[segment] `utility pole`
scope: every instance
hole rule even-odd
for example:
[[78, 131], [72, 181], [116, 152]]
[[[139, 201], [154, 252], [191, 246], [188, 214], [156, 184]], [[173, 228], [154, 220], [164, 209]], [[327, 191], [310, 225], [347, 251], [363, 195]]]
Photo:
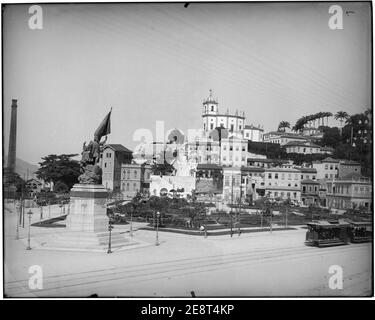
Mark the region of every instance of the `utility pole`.
[[240, 176], [240, 191], [239, 206], [239, 210], [237, 218], [238, 228], [238, 235], [239, 237], [241, 233], [240, 224], [240, 217], [241, 211], [242, 195], [242, 176]]
[[285, 219], [285, 228], [287, 228], [288, 222], [287, 218], [288, 219], [289, 201], [286, 206]]

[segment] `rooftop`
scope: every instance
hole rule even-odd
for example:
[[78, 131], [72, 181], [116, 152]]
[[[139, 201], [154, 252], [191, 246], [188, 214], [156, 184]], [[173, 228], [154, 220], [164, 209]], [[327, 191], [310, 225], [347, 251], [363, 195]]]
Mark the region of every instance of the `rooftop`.
[[199, 163], [197, 166], [197, 170], [202, 170], [207, 169], [205, 170], [211, 169], [222, 170], [222, 166], [220, 166], [216, 164], [207, 164]]
[[303, 141], [305, 142], [299, 141], [290, 141], [284, 145], [286, 147], [291, 146], [295, 146], [312, 147], [321, 147], [309, 141]]
[[103, 147], [106, 148], [110, 148], [115, 151], [120, 152], [128, 152], [132, 153], [133, 152], [122, 145], [120, 144], [107, 144]]
[[244, 167], [245, 166], [241, 167], [241, 171], [248, 172], [264, 172], [265, 170], [266, 169], [254, 166]]
[[309, 179], [304, 179], [300, 181], [302, 182], [300, 183], [305, 184], [315, 184], [319, 185], [320, 183], [315, 180]]
[[251, 129], [255, 130], [264, 131], [262, 128], [254, 126], [255, 125], [245, 125], [244, 129]]
[[247, 162], [256, 162], [273, 163], [289, 163], [289, 161], [284, 159], [270, 159], [266, 158], [268, 159], [256, 158], [249, 158], [248, 157]]

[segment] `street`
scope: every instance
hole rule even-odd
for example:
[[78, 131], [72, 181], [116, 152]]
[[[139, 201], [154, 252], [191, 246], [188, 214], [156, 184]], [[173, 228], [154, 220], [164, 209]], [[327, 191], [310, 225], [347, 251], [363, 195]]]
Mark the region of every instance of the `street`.
[[[226, 297], [277, 296], [363, 296], [371, 294], [371, 243], [324, 248], [308, 247], [304, 245], [305, 229], [300, 228], [296, 230], [244, 234], [231, 238], [227, 236], [214, 236], [208, 238], [163, 232], [159, 234], [160, 246], [155, 246], [155, 232], [140, 230], [134, 231], [134, 237], [150, 245], [111, 253], [62, 251], [33, 249], [29, 251], [25, 250], [27, 231], [20, 228], [20, 240], [15, 240], [15, 215], [8, 210], [5, 213], [5, 294], [12, 297], [87, 297], [96, 293], [99, 297], [191, 297], [191, 290], [198, 297]], [[330, 265], [339, 265], [343, 271], [343, 288], [334, 290], [329, 288], [329, 269]], [[43, 273], [43, 289], [29, 289], [29, 267], [35, 265], [40, 266]], [[61, 228], [45, 228], [31, 227], [31, 237], [36, 237], [41, 234], [61, 232]], [[129, 226], [117, 226], [127, 231]]]

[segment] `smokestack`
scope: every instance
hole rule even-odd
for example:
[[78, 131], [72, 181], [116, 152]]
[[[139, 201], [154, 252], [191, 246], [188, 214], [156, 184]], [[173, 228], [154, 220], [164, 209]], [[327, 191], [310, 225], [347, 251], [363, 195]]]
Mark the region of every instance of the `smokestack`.
[[8, 160], [7, 166], [10, 172], [14, 172], [15, 171], [16, 159], [16, 149], [17, 127], [17, 100], [12, 98], [11, 113], [10, 134], [9, 139]]

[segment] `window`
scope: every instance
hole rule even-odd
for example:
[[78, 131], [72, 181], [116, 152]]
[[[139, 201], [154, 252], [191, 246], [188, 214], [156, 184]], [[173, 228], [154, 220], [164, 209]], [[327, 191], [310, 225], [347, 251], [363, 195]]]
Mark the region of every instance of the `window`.
[[107, 168], [107, 163], [104, 163], [104, 167]]
[[278, 173], [275, 173], [275, 179], [278, 179]]
[[236, 146], [236, 151], [239, 151], [239, 146]]
[[214, 111], [214, 106], [211, 106], [211, 111]]
[[268, 179], [272, 179], [272, 174], [270, 173], [268, 173]]
[[134, 178], [137, 178], [137, 172], [138, 171], [134, 170]]
[[126, 191], [129, 191], [130, 184], [128, 182], [126, 185]]
[[212, 131], [213, 127], [213, 123], [210, 124], [210, 128]]
[[328, 178], [328, 174], [325, 174], [325, 178]]
[[328, 164], [325, 165], [325, 170], [328, 170]]

